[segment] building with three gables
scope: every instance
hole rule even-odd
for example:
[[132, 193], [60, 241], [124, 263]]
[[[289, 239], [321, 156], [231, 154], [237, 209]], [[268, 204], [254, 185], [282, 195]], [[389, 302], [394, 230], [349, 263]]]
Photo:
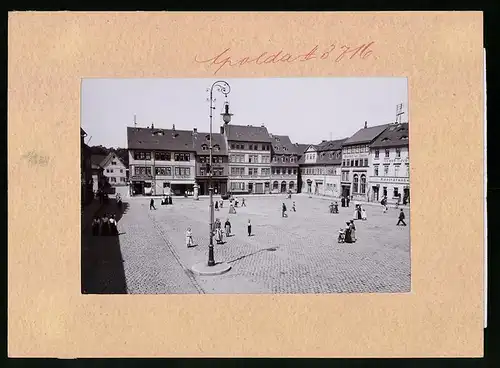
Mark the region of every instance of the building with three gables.
[[271, 193], [289, 193], [287, 192], [297, 193], [297, 182], [299, 166], [298, 159], [297, 145], [293, 144], [288, 136], [270, 134], [271, 140], [271, 150], [272, 154], [271, 165]]
[[239, 125], [225, 124], [220, 129], [226, 140], [227, 144], [229, 160], [229, 177], [228, 181], [229, 191], [234, 194], [259, 194], [270, 193], [271, 189], [270, 185], [271, 181], [271, 138], [267, 129], [265, 126], [254, 126], [250, 125], [244, 126]]
[[175, 125], [170, 129], [156, 129], [152, 123], [151, 127], [144, 128], [128, 127], [127, 132], [129, 156], [129, 169], [132, 195], [136, 194], [155, 195], [169, 194], [180, 195], [193, 193], [195, 182], [195, 164], [196, 146], [192, 130], [176, 130]]

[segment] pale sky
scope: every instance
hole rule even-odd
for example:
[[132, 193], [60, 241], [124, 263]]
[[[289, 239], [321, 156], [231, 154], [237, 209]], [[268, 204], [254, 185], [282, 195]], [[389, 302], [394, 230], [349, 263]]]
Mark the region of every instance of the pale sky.
[[[369, 127], [396, 121], [396, 104], [404, 103], [402, 122], [408, 121], [408, 91], [406, 78], [343, 78], [260, 78], [224, 79], [232, 86], [228, 98], [233, 124], [260, 126], [263, 122], [270, 133], [289, 136], [293, 143], [317, 144], [323, 140], [338, 139], [351, 136], [367, 122]], [[127, 148], [126, 126], [133, 126], [135, 113], [138, 127], [150, 126], [152, 122], [156, 128], [171, 129], [174, 123], [177, 130], [191, 130], [195, 127], [201, 132], [209, 132], [209, 106], [207, 89], [218, 79], [83, 79], [82, 85], [81, 126], [87, 133], [86, 144]], [[218, 133], [221, 122], [220, 114], [223, 110], [224, 94], [213, 92], [216, 99], [213, 122], [213, 131]]]

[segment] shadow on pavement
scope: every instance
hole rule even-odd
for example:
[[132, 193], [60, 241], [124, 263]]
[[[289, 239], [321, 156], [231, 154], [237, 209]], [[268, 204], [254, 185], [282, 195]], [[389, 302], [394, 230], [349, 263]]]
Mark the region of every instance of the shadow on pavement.
[[81, 278], [82, 282], [81, 289], [82, 294], [127, 294], [127, 289], [120, 245], [120, 236], [125, 233], [120, 230], [120, 220], [127, 211], [129, 207], [129, 203], [123, 202], [121, 208], [118, 207], [115, 199], [109, 199], [99, 210], [96, 215], [102, 216], [105, 213], [109, 215], [113, 214], [118, 222], [118, 236], [92, 236], [92, 226], [88, 226], [82, 234], [81, 255]]
[[237, 258], [226, 262], [227, 263], [233, 263], [248, 257], [251, 256], [252, 256], [265, 251], [276, 251], [277, 249], [277, 247], [273, 247], [269, 248], [261, 249], [255, 252], [241, 256]]

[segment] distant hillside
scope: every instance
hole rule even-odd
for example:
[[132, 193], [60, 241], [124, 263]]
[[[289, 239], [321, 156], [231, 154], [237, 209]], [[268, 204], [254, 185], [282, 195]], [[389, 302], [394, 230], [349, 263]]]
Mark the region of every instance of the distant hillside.
[[127, 168], [129, 163], [128, 160], [128, 150], [124, 148], [112, 148], [114, 147], [108, 148], [101, 145], [100, 145], [98, 146], [92, 146], [90, 147], [92, 154], [105, 155], [107, 155], [112, 152], [116, 154], [124, 164]]

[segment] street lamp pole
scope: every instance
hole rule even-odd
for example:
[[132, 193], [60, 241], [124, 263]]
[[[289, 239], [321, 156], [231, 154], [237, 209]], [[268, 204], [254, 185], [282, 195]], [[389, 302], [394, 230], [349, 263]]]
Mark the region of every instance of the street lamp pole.
[[[214, 229], [214, 209], [212, 179], [213, 174], [212, 163], [212, 153], [213, 149], [212, 138], [212, 127], [214, 104], [213, 93], [215, 88], [227, 97], [230, 92], [230, 86], [227, 82], [219, 80], [213, 83], [210, 89], [210, 128], [209, 159], [209, 199], [210, 203], [209, 208], [210, 215], [209, 224], [209, 247], [208, 266], [215, 266], [213, 241]], [[229, 123], [231, 119], [231, 115], [228, 110], [228, 105], [226, 105], [225, 113], [221, 114], [225, 124]]]

